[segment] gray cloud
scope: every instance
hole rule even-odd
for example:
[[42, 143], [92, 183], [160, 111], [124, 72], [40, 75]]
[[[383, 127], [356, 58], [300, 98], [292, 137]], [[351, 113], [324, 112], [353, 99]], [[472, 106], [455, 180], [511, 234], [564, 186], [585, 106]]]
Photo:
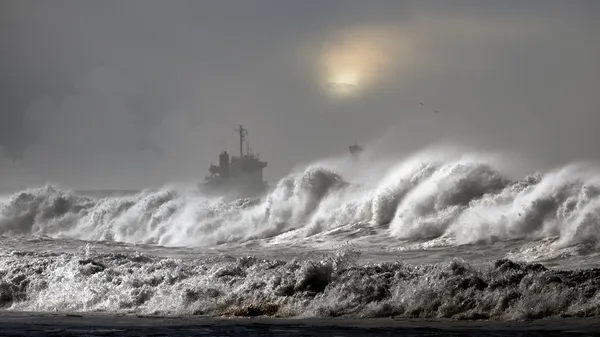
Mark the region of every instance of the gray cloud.
[[[437, 1], [309, 1], [285, 2], [272, 0], [232, 1], [56, 1], [11, 0], [0, 2], [1, 78], [0, 146], [5, 156], [0, 159], [0, 177], [4, 185], [22, 185], [51, 181], [84, 187], [133, 187], [173, 180], [202, 179], [209, 163], [221, 149], [235, 150], [234, 125], [242, 123], [249, 127], [251, 145], [270, 163], [266, 175], [272, 181], [285, 174], [294, 164], [345, 151], [348, 142], [368, 141], [388, 134], [388, 148], [403, 154], [436, 142], [455, 141], [490, 149], [517, 151], [530, 157], [542, 168], [578, 159], [595, 159], [600, 155], [596, 145], [600, 103], [596, 93], [600, 83], [598, 31], [600, 8], [595, 1], [452, 1], [452, 5]], [[371, 76], [355, 98], [334, 99], [323, 90], [329, 75], [323, 60], [327, 52], [338, 65], [349, 62]], [[13, 164], [14, 156], [24, 159]]]

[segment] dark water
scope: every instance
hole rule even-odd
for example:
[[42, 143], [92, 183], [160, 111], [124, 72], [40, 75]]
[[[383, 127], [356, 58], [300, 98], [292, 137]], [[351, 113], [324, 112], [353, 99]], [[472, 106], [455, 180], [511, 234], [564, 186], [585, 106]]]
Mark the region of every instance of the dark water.
[[600, 336], [600, 322], [596, 320], [575, 319], [571, 320], [549, 320], [506, 322], [473, 321], [469, 322], [379, 319], [352, 320], [348, 319], [321, 320], [317, 319], [269, 319], [265, 318], [247, 319], [221, 319], [205, 317], [176, 317], [122, 316], [98, 314], [63, 314], [57, 315], [38, 313], [16, 312], [2, 312], [0, 316], [0, 335], [5, 336], [227, 336], [325, 336], [329, 337], [344, 336], [521, 336]]

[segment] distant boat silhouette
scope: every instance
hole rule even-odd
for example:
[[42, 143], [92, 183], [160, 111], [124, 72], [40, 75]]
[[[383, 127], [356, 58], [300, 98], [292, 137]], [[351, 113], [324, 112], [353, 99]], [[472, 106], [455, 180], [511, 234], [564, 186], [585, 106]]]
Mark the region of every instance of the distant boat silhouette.
[[349, 150], [352, 155], [354, 156], [358, 156], [363, 150], [363, 148], [355, 142], [355, 144], [350, 146], [349, 145]]

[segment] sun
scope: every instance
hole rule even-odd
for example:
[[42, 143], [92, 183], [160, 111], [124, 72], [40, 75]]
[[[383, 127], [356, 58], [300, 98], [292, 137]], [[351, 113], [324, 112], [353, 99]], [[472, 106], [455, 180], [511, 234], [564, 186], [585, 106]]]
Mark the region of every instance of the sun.
[[357, 71], [346, 71], [345, 72], [341, 72], [337, 74], [334, 74], [330, 79], [330, 83], [344, 84], [351, 85], [355, 86], [358, 85], [360, 77]]
[[329, 92], [342, 95], [357, 94], [363, 91], [385, 76], [397, 58], [399, 49], [397, 45], [402, 39], [395, 33], [388, 29], [381, 29], [374, 27], [359, 27], [352, 29], [341, 31], [330, 39], [321, 55], [321, 64], [326, 87]]
[[359, 78], [356, 73], [348, 72], [344, 72], [346, 73], [341, 73], [336, 76], [332, 76], [327, 83], [327, 89], [331, 92], [337, 94], [341, 94], [346, 95], [354, 93], [358, 90], [359, 86]]
[[353, 84], [349, 83], [339, 83], [331, 82], [327, 84], [328, 89], [333, 93], [341, 95], [349, 95], [355, 93], [357, 90], [357, 86]]

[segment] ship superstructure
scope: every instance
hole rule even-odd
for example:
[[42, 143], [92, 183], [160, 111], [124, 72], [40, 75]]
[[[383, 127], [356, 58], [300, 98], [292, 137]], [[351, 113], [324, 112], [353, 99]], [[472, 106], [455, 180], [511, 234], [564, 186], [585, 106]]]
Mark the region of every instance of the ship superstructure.
[[358, 157], [363, 150], [363, 149], [358, 143], [354, 143], [356, 144], [349, 146], [349, 150], [352, 156], [357, 157]]
[[[239, 156], [232, 156], [226, 151], [220, 152], [218, 165], [210, 164], [209, 173], [211, 174], [205, 178], [205, 183], [200, 186], [204, 191], [214, 193], [231, 195], [232, 193], [239, 197], [250, 197], [257, 196], [265, 192], [269, 185], [263, 179], [263, 169], [267, 167], [267, 162], [260, 160], [259, 155], [251, 152], [249, 144], [246, 138], [248, 134], [247, 130], [241, 125], [235, 129], [239, 136]], [[244, 144], [247, 150], [244, 153]]]

